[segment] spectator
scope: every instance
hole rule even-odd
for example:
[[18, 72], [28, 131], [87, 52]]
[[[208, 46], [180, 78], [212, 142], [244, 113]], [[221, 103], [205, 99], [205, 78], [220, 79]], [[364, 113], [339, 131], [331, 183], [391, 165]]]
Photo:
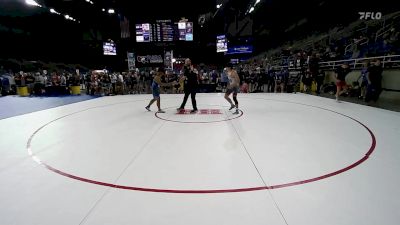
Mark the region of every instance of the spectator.
[[272, 68], [269, 68], [268, 72], [267, 70], [267, 92], [274, 92], [275, 86], [275, 76], [273, 71]]
[[[358, 79], [357, 80], [360, 84], [361, 90], [360, 94], [359, 99], [365, 99], [366, 95], [366, 92], [368, 84], [368, 74], [369, 62], [367, 61], [363, 63], [363, 66], [361, 70], [361, 73]], [[361, 82], [360, 80], [361, 78]]]
[[132, 92], [132, 88], [133, 90], [132, 86], [133, 82], [132, 84], [132, 77], [130, 73], [129, 73], [125, 76], [124, 80], [125, 80], [124, 84], [125, 82], [125, 88], [126, 88], [125, 90], [127, 94], [131, 94]]
[[304, 73], [302, 77], [303, 89], [305, 93], [309, 93], [311, 91], [312, 79], [313, 81], [310, 69], [307, 69], [305, 73]]
[[52, 86], [59, 86], [60, 84], [60, 76], [56, 74], [58, 73], [54, 72], [53, 71], [51, 78]]
[[66, 82], [67, 80], [64, 73], [62, 73], [62, 75], [60, 77], [60, 86], [64, 86], [65, 87], [66, 86]]
[[256, 71], [252, 70], [250, 74], [249, 85], [249, 91], [252, 92], [256, 89], [257, 80], [257, 76]]
[[319, 70], [318, 73], [315, 78], [316, 86], [316, 91], [317, 95], [320, 95], [323, 83], [324, 83], [325, 77], [325, 72], [321, 70]]
[[105, 95], [111, 95], [112, 87], [111, 83], [111, 79], [109, 75], [108, 74], [104, 74], [103, 77], [103, 82], [102, 80], [103, 86], [103, 91]]
[[13, 73], [12, 72], [11, 70], [8, 75], [9, 75], [9, 80], [12, 93], [16, 93], [16, 86], [15, 77]]
[[221, 74], [221, 80], [222, 92], [225, 92], [226, 90], [226, 89], [228, 82], [228, 78], [226, 68], [224, 68], [223, 72]]
[[217, 82], [218, 75], [216, 71], [217, 70], [213, 70], [211, 74], [211, 82], [212, 84], [216, 84]]
[[25, 76], [25, 81], [28, 88], [28, 91], [30, 95], [33, 95], [34, 86], [35, 82], [35, 78], [31, 73], [27, 73]]
[[45, 83], [44, 76], [38, 72], [38, 74], [37, 72], [35, 77], [34, 94], [36, 95], [40, 95], [44, 94]]
[[24, 74], [23, 71], [20, 71], [15, 77], [14, 79], [16, 84], [16, 86], [21, 87], [21, 86], [25, 86], [25, 81], [23, 75]]
[[114, 73], [110, 75], [111, 79], [112, 90], [112, 94], [116, 95], [114, 94], [116, 94], [116, 89], [117, 77], [115, 73]]
[[91, 81], [91, 76], [90, 71], [89, 73], [85, 75], [85, 84], [86, 94], [88, 95], [90, 94], [92, 79]]
[[45, 87], [51, 86], [52, 85], [52, 81], [51, 76], [48, 72], [47, 70], [43, 70], [43, 74], [45, 82]]
[[263, 79], [264, 75], [262, 70], [261, 69], [260, 67], [257, 71], [256, 76], [256, 86], [257, 84], [256, 89], [258, 91], [262, 91], [264, 90], [263, 83]]
[[367, 76], [368, 80], [368, 84], [366, 96], [365, 101], [368, 102], [371, 100], [375, 102], [377, 101], [382, 91], [382, 83], [381, 85], [382, 80], [382, 76], [383, 68], [382, 68], [380, 60], [376, 60], [368, 69], [368, 74]]
[[289, 71], [287, 80], [286, 89], [287, 93], [292, 93], [290, 92], [296, 93], [297, 91], [297, 87], [301, 78], [301, 72], [299, 71]]
[[151, 87], [153, 79], [153, 77], [155, 74], [156, 73], [152, 70], [150, 71], [145, 71], [145, 93], [147, 93], [147, 94], [151, 93], [150, 87]]
[[117, 94], [124, 94], [125, 91], [124, 78], [122, 74], [118, 74], [117, 77], [117, 84], [116, 82], [117, 90]]
[[249, 92], [248, 88], [248, 84], [246, 80], [245, 80], [241, 83], [243, 83], [241, 86], [240, 92], [243, 93], [248, 93]]
[[313, 54], [310, 58], [308, 66], [312, 78], [315, 78], [319, 72], [320, 55], [318, 54]]
[[137, 71], [133, 72], [132, 77], [133, 90], [133, 94], [139, 94], [139, 77], [137, 72], [135, 72]]
[[279, 88], [280, 90], [281, 91], [279, 92], [284, 93], [286, 80], [286, 71], [284, 70], [282, 70], [278, 72], [275, 75], [275, 88], [274, 92], [277, 93], [278, 91]]
[[349, 65], [347, 63], [343, 64], [335, 70], [336, 75], [336, 84], [337, 88], [336, 95], [336, 101], [339, 102], [339, 96], [345, 92], [347, 92], [348, 88], [345, 79], [347, 75], [350, 71]]
[[[12, 72], [8, 72], [10, 73], [4, 73], [0, 78], [2, 78], [2, 95], [6, 95], [10, 94], [15, 93], [15, 83], [14, 78]], [[1, 87], [1, 83], [0, 85]]]

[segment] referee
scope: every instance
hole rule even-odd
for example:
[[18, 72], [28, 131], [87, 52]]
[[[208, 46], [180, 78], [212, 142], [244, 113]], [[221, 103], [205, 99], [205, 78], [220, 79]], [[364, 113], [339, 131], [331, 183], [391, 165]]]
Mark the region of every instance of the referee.
[[191, 65], [191, 61], [188, 57], [185, 61], [185, 63], [183, 71], [185, 79], [184, 86], [184, 97], [183, 101], [181, 105], [177, 110], [179, 111], [183, 111], [189, 96], [190, 94], [191, 98], [193, 109], [190, 113], [195, 113], [198, 111], [195, 98], [198, 87], [198, 80], [197, 75], [193, 70], [193, 66]]

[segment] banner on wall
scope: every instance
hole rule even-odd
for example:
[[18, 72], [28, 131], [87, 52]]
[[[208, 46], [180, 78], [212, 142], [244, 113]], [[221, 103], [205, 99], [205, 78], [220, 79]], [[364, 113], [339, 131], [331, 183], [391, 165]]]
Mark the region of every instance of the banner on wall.
[[173, 56], [173, 52], [172, 50], [170, 51], [165, 51], [164, 58], [164, 65], [166, 69], [173, 69], [173, 61], [172, 63]]
[[128, 70], [131, 71], [135, 71], [136, 64], [135, 61], [135, 57], [134, 53], [130, 52], [127, 53], [128, 63]]
[[138, 66], [157, 66], [161, 64], [162, 65], [164, 64], [164, 60], [162, 55], [161, 54], [159, 55], [138, 55], [136, 58], [136, 62]]
[[249, 45], [245, 45], [243, 46], [239, 46], [229, 47], [227, 52], [226, 53], [227, 55], [238, 54], [249, 54], [253, 52], [253, 46]]

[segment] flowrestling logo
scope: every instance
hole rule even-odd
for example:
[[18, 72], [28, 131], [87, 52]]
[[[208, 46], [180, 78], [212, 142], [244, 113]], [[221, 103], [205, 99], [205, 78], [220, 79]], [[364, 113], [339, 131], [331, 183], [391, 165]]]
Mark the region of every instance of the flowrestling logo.
[[376, 20], [380, 20], [382, 17], [382, 13], [380, 12], [359, 12], [360, 18], [361, 19], [367, 20], [369, 19]]

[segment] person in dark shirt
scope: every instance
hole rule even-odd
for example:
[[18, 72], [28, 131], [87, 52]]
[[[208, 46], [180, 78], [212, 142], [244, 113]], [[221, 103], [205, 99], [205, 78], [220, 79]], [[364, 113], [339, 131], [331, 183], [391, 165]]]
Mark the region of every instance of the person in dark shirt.
[[310, 70], [312, 78], [315, 78], [317, 75], [319, 71], [319, 66], [320, 58], [319, 54], [313, 54], [310, 59], [308, 67], [309, 71]]
[[274, 92], [277, 93], [278, 93], [278, 89], [280, 89], [280, 92], [283, 93], [284, 93], [286, 83], [286, 79], [288, 74], [288, 70], [284, 69], [282, 69], [282, 70], [275, 73], [275, 88]]
[[325, 72], [323, 70], [319, 70], [317, 76], [316, 74], [315, 82], [316, 80], [317, 89], [316, 91], [317, 95], [320, 95], [322, 86], [324, 82], [325, 78]]
[[256, 81], [257, 85], [256, 90], [262, 92], [260, 91], [264, 91], [264, 85], [263, 87], [264, 82], [263, 84], [264, 80], [263, 81], [264, 73], [264, 72], [261, 68], [258, 73], [257, 71]]
[[336, 95], [336, 101], [339, 102], [339, 96], [345, 92], [346, 92], [348, 88], [346, 83], [345, 78], [350, 71], [349, 65], [347, 63], [343, 64], [335, 70], [336, 75], [336, 84], [337, 88]]
[[196, 100], [195, 98], [198, 86], [198, 79], [197, 75], [194, 71], [194, 69], [192, 65], [191, 66], [191, 61], [189, 58], [185, 60], [185, 65], [183, 71], [185, 79], [184, 86], [184, 97], [183, 101], [181, 105], [177, 110], [179, 111], [183, 110], [190, 94], [191, 98], [193, 109], [190, 113], [196, 113], [198, 109], [197, 108]]
[[302, 79], [303, 85], [303, 89], [305, 93], [309, 93], [311, 92], [312, 80], [312, 74], [310, 70], [311, 69], [307, 69], [307, 71], [303, 74]]
[[28, 73], [25, 77], [25, 81], [28, 88], [28, 91], [31, 96], [33, 94], [33, 90], [35, 81], [35, 77], [30, 73]]
[[361, 78], [361, 90], [360, 94], [359, 99], [365, 99], [366, 95], [367, 88], [368, 84], [368, 68], [370, 67], [370, 63], [367, 61], [363, 63], [363, 66], [361, 70], [361, 73], [358, 79], [356, 80], [359, 81], [360, 81]]
[[21, 86], [25, 85], [25, 83], [23, 77], [23, 72], [21, 71], [20, 70], [19, 74], [17, 74], [14, 78], [15, 82], [17, 86]]
[[240, 79], [240, 85], [242, 85], [245, 80], [245, 71], [244, 73], [243, 69], [240, 69], [238, 74]]
[[320, 55], [318, 54], [313, 54], [311, 58], [310, 57], [309, 68], [311, 75], [312, 79], [315, 81], [317, 88], [316, 92], [318, 96], [320, 94], [320, 90], [323, 83], [324, 77], [319, 69]]
[[382, 76], [383, 68], [382, 68], [380, 60], [376, 60], [373, 64], [373, 65], [368, 68], [368, 72], [367, 76], [368, 80], [367, 91], [365, 101], [368, 102], [372, 99], [375, 103], [377, 101], [382, 91], [382, 83], [381, 85], [382, 80]]
[[287, 93], [296, 93], [297, 91], [297, 85], [298, 85], [302, 75], [300, 71], [293, 71], [293, 70], [288, 73], [288, 75], [286, 89]]
[[[90, 72], [86, 74], [85, 79], [85, 84], [86, 94], [88, 95], [90, 94], [91, 86], [91, 72], [89, 71]], [[115, 89], [115, 86], [114, 87]]]
[[275, 78], [274, 71], [271, 69], [273, 68], [269, 68], [267, 72], [267, 92], [274, 92], [275, 86]]

